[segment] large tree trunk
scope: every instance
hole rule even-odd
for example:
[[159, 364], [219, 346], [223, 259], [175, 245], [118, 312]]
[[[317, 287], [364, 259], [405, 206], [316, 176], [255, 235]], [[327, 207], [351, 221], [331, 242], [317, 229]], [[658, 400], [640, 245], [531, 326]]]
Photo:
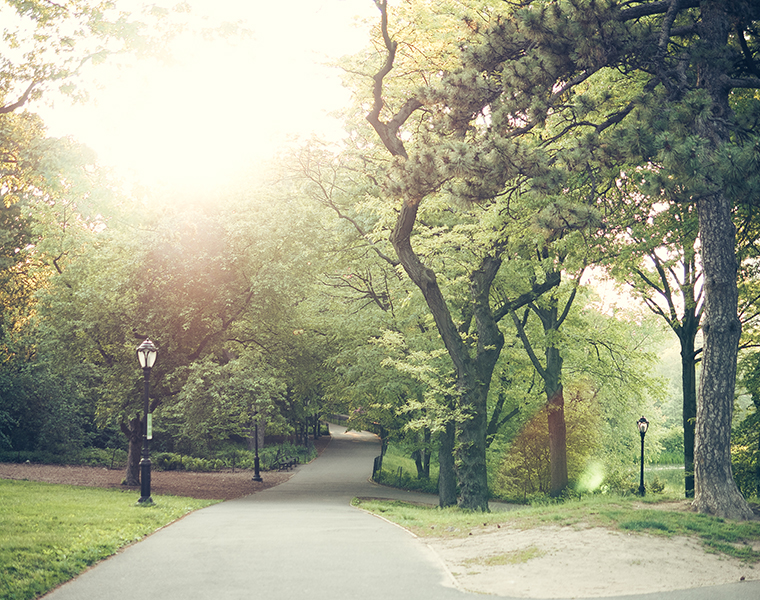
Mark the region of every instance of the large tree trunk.
[[568, 483], [566, 422], [565, 421], [563, 386], [561, 382], [562, 366], [563, 361], [558, 348], [549, 347], [546, 352], [546, 376], [545, 387], [547, 398], [547, 410], [550, 452], [550, 496], [556, 497], [562, 494], [567, 487]]
[[[722, 181], [712, 181], [712, 173], [704, 173], [707, 185], [714, 185], [715, 193], [703, 195], [698, 203], [701, 251], [705, 281], [705, 322], [703, 329], [705, 338], [695, 432], [695, 508], [700, 512], [733, 519], [750, 519], [754, 515], [733, 480], [730, 446], [738, 348], [742, 328], [738, 316], [737, 264], [735, 252], [735, 229], [732, 219], [732, 207], [722, 188]], [[731, 119], [727, 88], [719, 61], [707, 59], [700, 67], [700, 80], [712, 99], [712, 115], [696, 120], [696, 133], [708, 143], [709, 152], [715, 157], [721, 145], [731, 141], [727, 127]], [[723, 2], [706, 2], [701, 5], [700, 37], [704, 46], [703, 56], [726, 51], [731, 23]]]
[[457, 501], [457, 489], [453, 455], [455, 438], [455, 424], [449, 420], [440, 435], [439, 450], [439, 477], [438, 481], [439, 501], [440, 508], [443, 508], [456, 505]]
[[729, 202], [722, 193], [701, 200], [699, 205], [702, 252], [704, 266], [706, 299], [704, 332], [705, 338], [695, 432], [695, 508], [700, 512], [733, 519], [750, 519], [754, 515], [734, 482], [731, 461], [731, 435], [738, 346], [742, 326], [737, 316], [738, 291], [736, 281], [735, 235]]
[[412, 458], [414, 459], [417, 472], [417, 479], [429, 479], [430, 475], [430, 431], [427, 427], [422, 430], [422, 441], [421, 439], [422, 448], [415, 450], [412, 454]]
[[125, 477], [121, 485], [130, 486], [140, 486], [140, 466], [142, 443], [142, 422], [139, 413], [126, 424], [122, 422], [121, 427], [128, 439], [128, 456]]
[[685, 497], [690, 498], [694, 497], [694, 448], [695, 426], [697, 410], [696, 368], [695, 359], [695, 332], [691, 333], [684, 331], [683, 336], [679, 336], [681, 344], [682, 382], [682, 419], [684, 435], [684, 473]]
[[460, 408], [467, 417], [458, 426], [457, 442], [455, 451], [459, 489], [458, 505], [464, 509], [488, 511], [488, 491], [486, 461], [486, 434], [487, 422], [486, 399], [480, 390], [475, 389], [464, 393], [460, 401]]

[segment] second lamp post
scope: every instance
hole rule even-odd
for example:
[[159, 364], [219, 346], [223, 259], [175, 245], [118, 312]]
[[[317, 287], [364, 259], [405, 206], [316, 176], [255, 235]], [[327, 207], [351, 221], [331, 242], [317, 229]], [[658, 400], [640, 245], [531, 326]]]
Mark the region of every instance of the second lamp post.
[[144, 414], [143, 425], [142, 429], [143, 435], [142, 457], [140, 462], [141, 496], [138, 503], [151, 503], [151, 463], [149, 455], [149, 441], [152, 437], [152, 425], [150, 417], [149, 396], [149, 383], [150, 373], [156, 359], [157, 349], [150, 339], [146, 339], [136, 350], [139, 362], [143, 370], [144, 380], [143, 400]]
[[639, 493], [641, 496], [645, 496], [644, 475], [644, 439], [648, 428], [649, 422], [642, 416], [637, 422], [637, 426], [640, 434], [641, 440], [640, 480]]

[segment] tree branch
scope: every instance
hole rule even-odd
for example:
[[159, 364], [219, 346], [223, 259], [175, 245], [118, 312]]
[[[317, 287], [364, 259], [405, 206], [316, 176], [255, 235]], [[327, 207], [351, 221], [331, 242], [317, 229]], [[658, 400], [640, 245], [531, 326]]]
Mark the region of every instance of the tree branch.
[[17, 102], [6, 106], [0, 107], [0, 114], [6, 114], [12, 112], [26, 104], [33, 89], [36, 85], [38, 81], [33, 81], [26, 90]]
[[585, 266], [579, 273], [574, 282], [574, 286], [568, 299], [566, 303], [562, 313], [559, 317], [556, 324], [555, 329], [558, 330], [568, 315], [571, 307], [574, 301], [581, 279], [585, 270]]
[[373, 90], [373, 107], [366, 117], [367, 121], [372, 125], [385, 146], [392, 155], [408, 158], [407, 152], [402, 141], [398, 137], [398, 131], [415, 110], [423, 106], [416, 98], [409, 98], [401, 109], [387, 124], [380, 119], [380, 114], [385, 104], [382, 95], [384, 78], [389, 74], [393, 67], [398, 42], [391, 40], [388, 30], [387, 0], [373, 0], [381, 13], [381, 30], [387, 53], [385, 62], [381, 68], [373, 77], [374, 81]]
[[546, 371], [541, 364], [532, 347], [525, 332], [524, 326], [517, 316], [514, 310], [510, 310], [509, 313], [512, 317], [514, 323], [519, 337], [535, 369], [541, 378], [545, 380], [547, 379], [548, 375]]
[[[647, 16], [658, 14], [665, 14], [669, 9], [671, 4], [671, 0], [662, 0], [654, 2], [650, 2], [634, 7], [620, 10], [617, 17], [618, 21], [625, 21], [632, 20]], [[678, 9], [698, 8], [701, 0], [682, 0]]]
[[519, 309], [534, 301], [543, 294], [549, 290], [559, 285], [561, 281], [561, 274], [558, 270], [547, 274], [545, 281], [539, 284], [533, 283], [530, 291], [526, 292], [513, 300], [506, 300], [494, 313], [494, 318], [497, 323], [505, 316], [511, 312]]

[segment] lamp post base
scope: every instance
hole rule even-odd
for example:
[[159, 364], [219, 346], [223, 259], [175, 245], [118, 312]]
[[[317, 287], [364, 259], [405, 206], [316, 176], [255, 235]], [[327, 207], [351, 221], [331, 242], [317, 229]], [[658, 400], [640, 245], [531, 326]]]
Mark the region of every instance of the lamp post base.
[[149, 458], [143, 458], [140, 463], [141, 471], [141, 496], [137, 503], [152, 503], [153, 501], [151, 497], [151, 462]]

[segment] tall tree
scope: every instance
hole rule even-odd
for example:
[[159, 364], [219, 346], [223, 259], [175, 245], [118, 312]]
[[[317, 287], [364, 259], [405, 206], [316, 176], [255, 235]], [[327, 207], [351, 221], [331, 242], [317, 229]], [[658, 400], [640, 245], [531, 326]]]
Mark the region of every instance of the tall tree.
[[[504, 11], [493, 10], [482, 22], [472, 23], [472, 39], [462, 44], [461, 67], [444, 74], [436, 91], [415, 95], [383, 122], [378, 117], [383, 106], [379, 86], [393, 65], [394, 43], [387, 38], [388, 60], [376, 79], [375, 109], [368, 118], [381, 130], [380, 136], [397, 156], [405, 156], [404, 142], [396, 134], [414, 110], [445, 104], [441, 121], [454, 134], [466, 135], [473, 127], [488, 127], [492, 151], [481, 153], [481, 173], [497, 183], [508, 180], [499, 171], [520, 173], [535, 189], [557, 194], [568, 185], [568, 172], [585, 178], [593, 193], [588, 200], [598, 200], [597, 184], [603, 176], [609, 184], [611, 171], [632, 165], [657, 167], [640, 173], [650, 190], [676, 194], [697, 206], [705, 293], [705, 337], [695, 436], [695, 506], [699, 511], [735, 518], [749, 518], [752, 514], [731, 478], [730, 439], [738, 338], [735, 230], [731, 215], [738, 194], [747, 189], [746, 174], [755, 172], [757, 137], [731, 109], [729, 99], [733, 89], [758, 89], [757, 25], [760, 8], [755, 3], [708, 0], [645, 0], [621, 3], [590, 0], [538, 1], [506, 4]], [[419, 193], [407, 202], [395, 236], [402, 250], [420, 198]], [[616, 86], [597, 94], [588, 92], [611, 76], [626, 84], [624, 93]], [[525, 154], [530, 139], [544, 153]], [[545, 137], [542, 127], [547, 124], [558, 133]], [[425, 271], [418, 268], [420, 284], [426, 285]], [[431, 184], [420, 176], [418, 185]]]
[[695, 346], [704, 307], [703, 298], [702, 271], [698, 253], [698, 220], [693, 206], [682, 202], [674, 202], [655, 207], [646, 201], [635, 206], [636, 215], [629, 215], [629, 220], [620, 239], [623, 245], [610, 262], [613, 273], [630, 285], [635, 295], [641, 297], [650, 310], [665, 321], [678, 338], [680, 347], [682, 391], [682, 420], [684, 436], [685, 497], [694, 497], [694, 437], [697, 408], [697, 386], [696, 367], [701, 350]]
[[[539, 300], [529, 303], [522, 318], [518, 317], [514, 310], [510, 311], [518, 335], [536, 370], [543, 381], [546, 398], [546, 411], [549, 437], [550, 477], [549, 493], [553, 496], [558, 496], [564, 491], [568, 483], [566, 423], [564, 409], [563, 360], [562, 353], [555, 340], [573, 305], [583, 270], [576, 278], [570, 293], [562, 306], [556, 293], [549, 294], [543, 303]], [[531, 313], [535, 314], [541, 323], [544, 335], [545, 359], [543, 363], [538, 357], [525, 331], [528, 318]]]
[[[389, 109], [392, 99], [386, 96], [387, 80], [395, 64], [399, 44], [389, 34], [387, 2], [377, 1], [381, 16], [380, 36], [385, 53], [384, 62], [373, 78], [373, 106], [367, 118], [388, 152], [395, 158], [385, 190], [389, 196], [399, 198], [400, 206], [390, 239], [400, 263], [411, 280], [421, 291], [454, 367], [457, 384], [457, 407], [463, 416], [457, 431], [457, 459], [460, 494], [459, 505], [471, 509], [487, 508], [485, 457], [487, 430], [487, 398], [495, 366], [505, 341], [499, 323], [503, 317], [523, 307], [559, 284], [561, 276], [557, 261], [559, 256], [550, 249], [552, 244], [561, 243], [567, 232], [595, 225], [594, 213], [583, 207], [563, 207], [558, 197], [532, 197], [521, 206], [523, 219], [511, 217], [520, 210], [509, 204], [509, 198], [519, 196], [522, 175], [516, 168], [507, 166], [498, 156], [507, 148], [495, 149], [491, 127], [477, 122], [477, 114], [460, 121], [442, 106], [431, 107], [440, 99], [437, 90], [422, 91], [405, 101], [394, 112]], [[482, 224], [481, 228], [459, 226], [474, 260], [463, 276], [467, 281], [467, 303], [462, 309], [460, 324], [452, 317], [451, 302], [439, 281], [440, 275], [412, 244], [422, 205], [438, 195], [448, 198], [451, 204], [477, 202], [482, 216], [474, 219]], [[528, 247], [537, 264], [512, 267], [521, 275], [516, 286], [494, 286], [505, 260], [520, 257]], [[422, 115], [417, 128], [436, 132], [437, 138], [421, 133], [412, 145], [406, 141], [411, 133], [404, 128], [417, 111]], [[567, 485], [566, 469], [558, 468], [557, 474], [566, 473], [557, 482], [557, 490]], [[511, 181], [514, 186], [512, 195], [503, 200], [506, 184]], [[562, 446], [561, 426], [555, 430], [558, 446]], [[545, 213], [560, 215], [559, 221], [552, 222]], [[562, 453], [555, 456], [561, 462]]]

